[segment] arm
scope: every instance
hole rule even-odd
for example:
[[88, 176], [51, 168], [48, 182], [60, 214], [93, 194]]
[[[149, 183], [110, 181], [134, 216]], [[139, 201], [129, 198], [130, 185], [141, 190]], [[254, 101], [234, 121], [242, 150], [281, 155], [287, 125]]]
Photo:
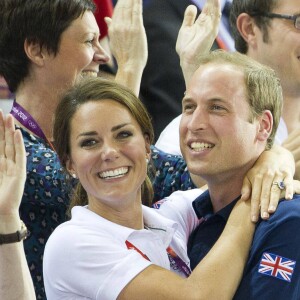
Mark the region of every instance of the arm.
[[[0, 234], [7, 234], [13, 233], [21, 229], [21, 222], [19, 216], [19, 208], [24, 186], [26, 174], [26, 164], [25, 151], [22, 136], [20, 131], [15, 131], [13, 119], [11, 115], [4, 118], [2, 111], [0, 114], [0, 193], [1, 197], [0, 202]], [[27, 264], [22, 242], [16, 242], [16, 243], [0, 245], [0, 299], [35, 299], [34, 289]]]
[[296, 129], [290, 133], [288, 137], [284, 142], [282, 146], [291, 152], [294, 158], [296, 166], [295, 179], [300, 180], [300, 129]]
[[[261, 217], [266, 220], [269, 216], [269, 213], [273, 213], [276, 209], [279, 200], [282, 196], [288, 199], [292, 198], [294, 191], [293, 192], [294, 186], [293, 177], [295, 170], [294, 160], [292, 154], [287, 150], [279, 146], [274, 145], [271, 150], [264, 151], [256, 162], [252, 169], [249, 170], [244, 180], [242, 190], [242, 199], [247, 199], [251, 197], [251, 216], [253, 221], [258, 221], [258, 212], [261, 211]], [[271, 185], [275, 181], [284, 181], [285, 187], [284, 195], [281, 195], [281, 190], [275, 185]], [[297, 185], [295, 185], [296, 189]]]
[[250, 206], [249, 202], [239, 201], [233, 210], [225, 228], [221, 236], [207, 256], [198, 265], [188, 279], [184, 279], [169, 271], [156, 266], [152, 265], [147, 268], [134, 278], [121, 292], [118, 299], [173, 299], [231, 299], [240, 281], [245, 263], [247, 259], [254, 229], [254, 226], [248, 217], [250, 210]]
[[218, 29], [221, 16], [220, 0], [207, 0], [199, 17], [196, 19], [197, 10], [195, 6], [191, 5], [186, 9], [183, 22], [178, 35], [176, 46], [176, 50], [180, 58], [180, 63], [184, 77], [186, 86], [187, 86], [193, 74], [199, 68], [198, 57], [209, 52], [218, 33]]
[[142, 9], [142, 0], [119, 0], [115, 7], [112, 19], [107, 17], [105, 20], [109, 29], [110, 45], [112, 53], [116, 59], [118, 65], [118, 69], [115, 80], [119, 83], [128, 87], [138, 96], [140, 88], [141, 79], [144, 68], [146, 64], [148, 54], [147, 49], [147, 41], [145, 31], [143, 24]]

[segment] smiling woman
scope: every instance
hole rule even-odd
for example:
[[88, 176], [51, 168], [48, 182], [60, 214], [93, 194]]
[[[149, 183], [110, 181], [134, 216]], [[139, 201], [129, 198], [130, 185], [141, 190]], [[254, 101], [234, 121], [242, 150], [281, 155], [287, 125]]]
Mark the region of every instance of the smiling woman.
[[[94, 190], [91, 185], [82, 188], [83, 183], [89, 183], [89, 175], [94, 179], [93, 183], [108, 185], [110, 191], [115, 183], [124, 182], [120, 174], [126, 174], [123, 189], [128, 184], [132, 184], [135, 180], [142, 184], [146, 176], [146, 161], [150, 155], [150, 146], [153, 141], [153, 131], [150, 118], [141, 102], [130, 91], [106, 81], [102, 81], [100, 86], [98, 79], [94, 80], [86, 80], [75, 89], [70, 91], [58, 105], [53, 131], [55, 142], [55, 147], [63, 165], [71, 174], [75, 174], [82, 182], [78, 184], [77, 191], [78, 197], [73, 198], [71, 206], [88, 204], [88, 198], [85, 192]], [[153, 196], [152, 187], [148, 178], [143, 188], [143, 204], [150, 204]], [[99, 163], [100, 159], [103, 163]]]

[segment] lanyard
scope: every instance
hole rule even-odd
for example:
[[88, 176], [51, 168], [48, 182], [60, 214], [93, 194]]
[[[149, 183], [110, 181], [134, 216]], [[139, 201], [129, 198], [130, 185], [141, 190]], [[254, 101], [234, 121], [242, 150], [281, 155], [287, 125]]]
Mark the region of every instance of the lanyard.
[[49, 144], [54, 152], [54, 148], [52, 144], [47, 138], [38, 124], [30, 114], [30, 113], [26, 111], [23, 107], [14, 100], [12, 108], [10, 112], [15, 118], [17, 120], [27, 129], [34, 133], [37, 136], [45, 140]]
[[187, 265], [174, 251], [171, 247], [168, 247], [167, 249], [167, 253], [169, 257], [170, 262], [173, 264], [175, 263], [176, 265], [186, 277], [190, 277], [188, 276], [192, 273], [191, 272], [190, 268]]
[[[190, 269], [187, 265], [174, 251], [171, 247], [166, 248], [167, 254], [171, 263], [174, 267], [175, 270], [177, 265], [177, 269], [180, 269], [185, 276], [187, 277], [191, 274], [191, 270]], [[135, 246], [127, 240], [126, 239], [125, 243], [128, 249], [132, 249], [136, 251], [143, 257], [147, 260], [150, 261], [150, 260], [147, 256], [147, 255], [142, 252]]]

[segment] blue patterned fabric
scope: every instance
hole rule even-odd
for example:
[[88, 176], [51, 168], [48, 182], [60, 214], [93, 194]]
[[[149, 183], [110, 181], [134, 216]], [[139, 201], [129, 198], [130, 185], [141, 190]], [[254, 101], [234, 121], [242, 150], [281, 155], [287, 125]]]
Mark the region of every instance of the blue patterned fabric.
[[186, 163], [182, 156], [178, 155], [174, 155], [168, 154], [160, 150], [154, 146], [151, 147], [152, 158], [152, 162], [154, 166], [155, 170], [155, 175], [152, 182], [154, 190], [154, 197], [153, 202], [160, 200], [168, 196], [173, 192], [179, 190], [186, 190], [196, 188], [191, 179], [189, 172], [188, 172]]
[[21, 203], [20, 210], [20, 216], [28, 228], [29, 235], [24, 242], [24, 246], [27, 260], [34, 284], [37, 299], [46, 299], [44, 288], [42, 270], [42, 263], [45, 244], [53, 230], [60, 224], [66, 220], [66, 212], [70, 197], [71, 187], [68, 183], [70, 179], [63, 171], [57, 155], [44, 140], [31, 135], [26, 131], [21, 129], [23, 136], [27, 158], [27, 176], [24, 193]]

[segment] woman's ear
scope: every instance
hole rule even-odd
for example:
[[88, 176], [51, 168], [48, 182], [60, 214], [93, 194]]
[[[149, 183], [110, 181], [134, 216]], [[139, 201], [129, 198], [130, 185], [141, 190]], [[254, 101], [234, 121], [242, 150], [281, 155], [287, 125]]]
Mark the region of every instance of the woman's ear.
[[257, 139], [260, 141], [267, 141], [272, 131], [273, 125], [273, 118], [272, 114], [269, 110], [265, 110], [262, 114], [258, 119], [259, 124], [257, 135]]
[[145, 142], [146, 153], [146, 157], [149, 161], [150, 160], [151, 154], [151, 145], [149, 137], [146, 133], [144, 136]]
[[69, 158], [66, 162], [66, 168], [68, 172], [73, 178], [77, 178], [75, 169], [73, 168], [73, 164], [72, 159]]
[[43, 66], [46, 55], [48, 55], [48, 53], [49, 52], [45, 53], [46, 49], [36, 42], [30, 42], [26, 39], [24, 43], [24, 50], [27, 56], [32, 63], [37, 65], [39, 66]]

